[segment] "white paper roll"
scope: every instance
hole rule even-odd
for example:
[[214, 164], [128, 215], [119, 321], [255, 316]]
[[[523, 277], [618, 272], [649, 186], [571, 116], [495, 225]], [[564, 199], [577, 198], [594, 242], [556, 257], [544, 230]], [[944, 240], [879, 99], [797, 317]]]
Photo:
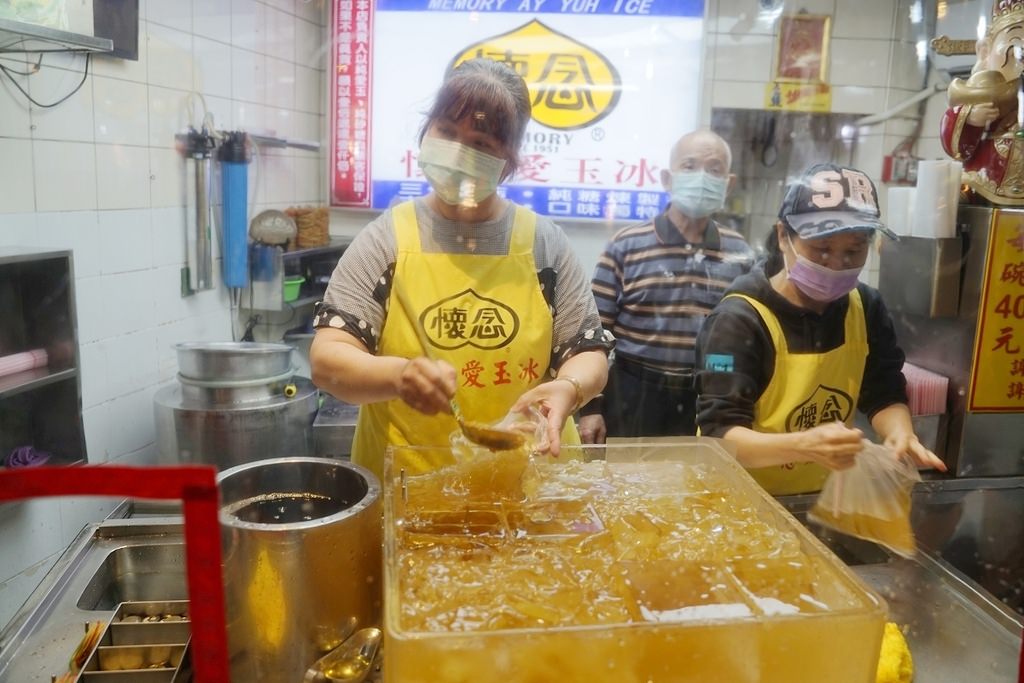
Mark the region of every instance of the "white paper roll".
[[913, 204], [913, 217], [910, 234], [916, 237], [943, 238], [955, 236], [956, 203], [955, 192], [951, 191], [951, 176], [956, 176], [956, 182], [959, 183], [959, 170], [954, 174], [950, 161], [942, 160], [923, 160], [918, 163], [917, 187]]
[[948, 237], [956, 237], [957, 218], [960, 196], [960, 189], [962, 181], [962, 170], [963, 166], [961, 162], [955, 161], [947, 160], [948, 166], [947, 180], [948, 204], [950, 207], [951, 215], [949, 219]]
[[911, 225], [915, 187], [889, 187], [887, 195], [887, 210], [884, 223], [899, 236], [911, 236]]

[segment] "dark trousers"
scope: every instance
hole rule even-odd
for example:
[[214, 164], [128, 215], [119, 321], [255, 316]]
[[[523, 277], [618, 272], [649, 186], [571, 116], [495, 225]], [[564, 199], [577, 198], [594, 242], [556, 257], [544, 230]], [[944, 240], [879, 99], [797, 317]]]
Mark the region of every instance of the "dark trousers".
[[607, 435], [613, 437], [667, 436], [696, 435], [696, 402], [697, 394], [694, 388], [692, 376], [683, 377], [666, 374], [617, 358], [612, 365], [604, 395], [604, 413]]

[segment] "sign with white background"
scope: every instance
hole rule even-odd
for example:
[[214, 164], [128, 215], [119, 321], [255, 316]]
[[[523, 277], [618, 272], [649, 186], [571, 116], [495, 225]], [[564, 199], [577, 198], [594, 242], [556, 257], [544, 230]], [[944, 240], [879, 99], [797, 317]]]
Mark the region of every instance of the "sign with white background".
[[[675, 139], [698, 124], [704, 0], [377, 0], [371, 12], [371, 83], [365, 108], [370, 136], [363, 152], [368, 163], [366, 195], [350, 202], [338, 194], [340, 161], [348, 169], [353, 141], [339, 134], [353, 129], [339, 126], [337, 84], [332, 86], [332, 204], [384, 208], [401, 199], [426, 194], [430, 189], [416, 164], [421, 126], [448, 67], [478, 55], [506, 62], [524, 77], [530, 90], [534, 116], [527, 129], [519, 171], [499, 192], [516, 202], [553, 217], [644, 219], [659, 213], [666, 200], [659, 178]], [[355, 11], [366, 0], [334, 0], [335, 14]]]

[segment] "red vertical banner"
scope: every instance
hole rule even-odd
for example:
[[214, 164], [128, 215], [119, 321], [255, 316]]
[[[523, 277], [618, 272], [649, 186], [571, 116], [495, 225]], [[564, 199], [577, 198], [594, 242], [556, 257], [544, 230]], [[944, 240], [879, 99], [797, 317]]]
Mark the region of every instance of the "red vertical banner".
[[332, 0], [331, 28], [332, 54], [330, 75], [331, 91], [331, 128], [330, 143], [331, 163], [330, 202], [332, 206], [370, 207], [372, 195], [371, 158], [372, 54], [373, 10], [372, 0]]

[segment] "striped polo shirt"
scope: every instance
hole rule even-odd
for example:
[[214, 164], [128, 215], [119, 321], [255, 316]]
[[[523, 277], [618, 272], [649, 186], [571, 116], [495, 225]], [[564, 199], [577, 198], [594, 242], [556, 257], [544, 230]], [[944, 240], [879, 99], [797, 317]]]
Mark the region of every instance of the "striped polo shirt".
[[604, 328], [611, 331], [617, 340], [616, 358], [636, 363], [663, 372], [689, 374], [694, 368], [696, 338], [703, 322], [735, 278], [747, 272], [753, 263], [754, 253], [741, 235], [709, 221], [702, 243], [689, 243], [670, 221], [666, 210], [649, 222], [624, 228], [614, 236], [599, 259], [592, 282], [592, 288]]

